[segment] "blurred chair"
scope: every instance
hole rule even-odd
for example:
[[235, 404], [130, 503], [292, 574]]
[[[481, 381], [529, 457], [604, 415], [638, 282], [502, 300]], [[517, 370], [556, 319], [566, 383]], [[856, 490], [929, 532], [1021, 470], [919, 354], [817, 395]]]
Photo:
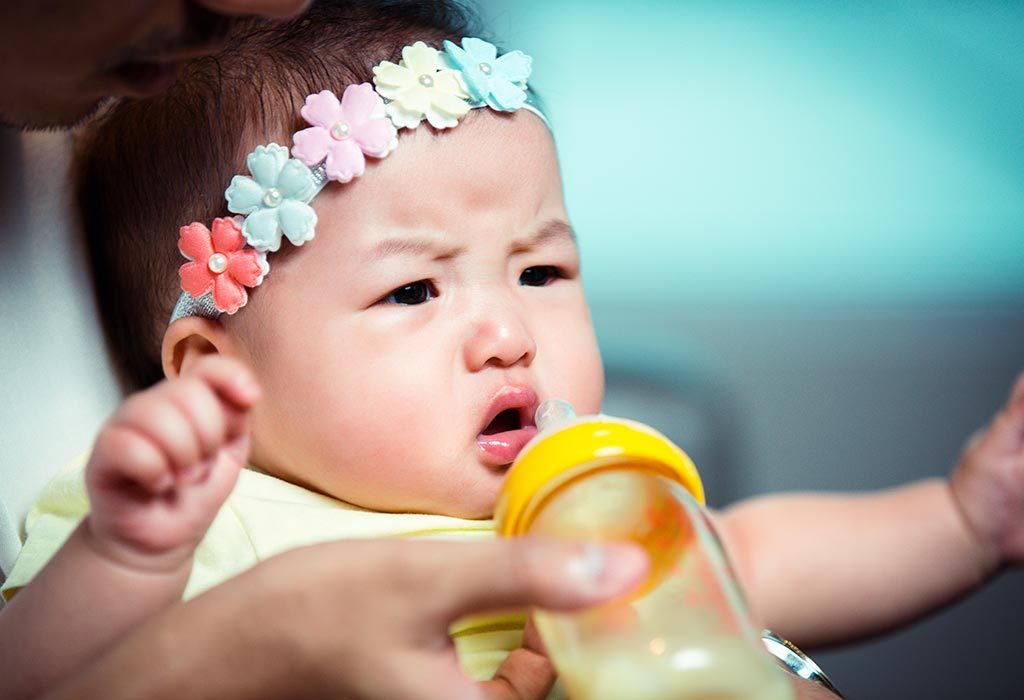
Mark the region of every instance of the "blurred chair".
[[697, 349], [677, 329], [667, 328], [663, 317], [658, 314], [637, 314], [635, 310], [604, 309], [598, 306], [594, 309], [594, 320], [605, 365], [606, 383], [605, 413], [646, 423], [666, 435], [689, 455], [699, 469], [710, 506], [721, 506], [736, 498], [738, 491], [736, 460], [732, 449], [735, 423], [731, 397], [713, 361]]

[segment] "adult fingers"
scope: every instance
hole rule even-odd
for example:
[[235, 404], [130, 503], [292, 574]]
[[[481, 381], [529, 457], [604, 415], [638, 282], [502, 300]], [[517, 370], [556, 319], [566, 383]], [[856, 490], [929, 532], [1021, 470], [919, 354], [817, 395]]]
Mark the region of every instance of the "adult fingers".
[[469, 613], [513, 607], [535, 606], [557, 610], [572, 609], [593, 605], [626, 593], [640, 585], [647, 575], [649, 564], [642, 550], [630, 544], [596, 545], [526, 537], [484, 543], [460, 544], [432, 560], [428, 565], [432, 567], [434, 610], [441, 618], [438, 622], [447, 622]]
[[267, 17], [273, 19], [284, 19], [294, 17], [305, 11], [312, 0], [198, 0], [198, 4], [216, 12], [227, 15], [253, 15]]
[[512, 651], [501, 664], [492, 680], [479, 683], [479, 689], [483, 700], [545, 700], [556, 679], [556, 673], [553, 665], [547, 656], [540, 636], [531, 617], [524, 629], [522, 647]]

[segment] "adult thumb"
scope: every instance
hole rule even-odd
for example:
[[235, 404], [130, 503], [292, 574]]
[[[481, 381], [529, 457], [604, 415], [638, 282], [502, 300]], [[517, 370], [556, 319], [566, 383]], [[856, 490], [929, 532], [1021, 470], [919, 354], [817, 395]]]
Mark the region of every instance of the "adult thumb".
[[531, 537], [475, 543], [462, 543], [446, 557], [443, 577], [436, 579], [435, 611], [445, 623], [467, 614], [518, 607], [539, 607], [554, 610], [571, 610], [595, 605], [628, 593], [641, 585], [649, 572], [649, 562], [642, 548], [629, 544], [587, 544]]

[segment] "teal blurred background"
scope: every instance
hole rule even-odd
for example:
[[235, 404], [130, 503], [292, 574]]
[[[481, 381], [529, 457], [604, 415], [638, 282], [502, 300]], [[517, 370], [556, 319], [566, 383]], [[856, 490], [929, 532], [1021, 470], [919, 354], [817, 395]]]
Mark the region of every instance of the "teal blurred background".
[[[991, 417], [1024, 364], [1024, 2], [729, 2], [484, 0], [480, 4], [490, 32], [504, 45], [534, 55], [534, 84], [553, 118], [571, 216], [582, 240], [585, 278], [609, 375], [606, 411], [647, 421], [670, 435], [696, 459], [715, 507], [758, 493], [789, 489], [864, 490], [949, 473], [967, 436]], [[893, 635], [837, 650], [815, 650], [815, 657], [850, 698], [1016, 698], [1024, 695], [1024, 573], [1011, 572], [956, 606]], [[793, 534], [811, 558], [818, 552], [813, 532]]]
[[534, 84], [547, 104], [555, 125], [571, 212], [584, 240], [590, 292], [595, 302], [647, 301], [652, 294], [669, 303], [843, 304], [849, 306], [1018, 301], [1024, 297], [1024, 17], [1020, 3], [972, 2], [684, 2], [571, 0], [483, 2], [489, 26], [507, 44], [535, 56]]

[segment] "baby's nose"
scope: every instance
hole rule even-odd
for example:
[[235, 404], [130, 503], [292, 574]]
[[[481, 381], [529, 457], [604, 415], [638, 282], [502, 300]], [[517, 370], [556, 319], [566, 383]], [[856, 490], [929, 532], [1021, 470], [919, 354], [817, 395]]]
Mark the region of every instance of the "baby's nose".
[[486, 309], [481, 309], [472, 323], [469, 336], [464, 351], [467, 367], [472, 371], [477, 371], [489, 365], [501, 367], [509, 367], [518, 364], [529, 366], [536, 354], [536, 343], [526, 321], [520, 312], [510, 307], [502, 306], [491, 306]]

